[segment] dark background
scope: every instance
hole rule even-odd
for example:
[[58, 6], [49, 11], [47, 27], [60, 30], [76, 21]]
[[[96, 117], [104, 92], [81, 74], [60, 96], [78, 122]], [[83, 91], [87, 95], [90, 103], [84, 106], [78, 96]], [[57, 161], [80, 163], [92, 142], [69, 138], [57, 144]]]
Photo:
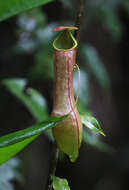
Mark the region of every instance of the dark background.
[[[128, 162], [129, 156], [129, 140], [128, 136], [129, 128], [128, 124], [129, 112], [129, 67], [128, 63], [129, 57], [129, 7], [125, 6], [123, 1], [114, 1], [110, 0], [105, 2], [101, 1], [87, 1], [85, 3], [85, 11], [78, 53], [78, 65], [88, 78], [89, 92], [86, 92], [90, 100], [85, 102], [85, 106], [97, 119], [100, 123], [103, 130], [106, 134], [106, 137], [99, 136], [100, 142], [103, 142], [113, 149], [113, 153], [107, 152], [102, 148], [97, 148], [83, 142], [81, 147], [79, 156], [77, 160], [73, 165], [65, 155], [64, 160], [59, 160], [56, 172], [56, 176], [62, 177], [67, 179], [72, 190], [80, 189], [95, 190], [125, 190], [129, 188], [128, 180], [129, 176], [129, 166]], [[44, 29], [48, 27], [52, 28], [56, 25], [61, 25], [74, 24], [76, 17], [78, 5], [76, 1], [66, 1], [60, 0], [37, 9], [37, 13], [33, 10], [22, 14], [16, 17], [12, 18], [0, 23], [0, 80], [7, 78], [28, 78], [28, 86], [38, 89], [46, 99], [48, 112], [51, 113], [52, 107], [52, 97], [53, 77], [51, 67], [47, 65], [52, 63], [52, 47], [51, 42], [53, 38], [48, 37], [47, 42], [40, 43], [36, 34], [39, 29]], [[21, 160], [21, 164], [20, 171], [24, 177], [24, 183], [20, 184], [15, 180], [13, 180], [14, 184], [16, 190], [35, 190], [33, 189], [41, 190], [45, 189], [51, 160], [52, 143], [44, 133], [34, 142], [18, 155]], [[0, 91], [0, 135], [29, 126], [36, 122], [25, 106], [3, 86], [1, 84]], [[98, 72], [95, 76], [93, 68], [91, 69], [81, 53], [81, 47], [82, 43], [93, 47], [97, 55], [99, 55], [102, 65], [108, 76], [109, 84], [97, 81], [98, 75], [102, 79], [98, 68]], [[37, 23], [35, 28], [27, 29], [30, 17]], [[43, 51], [44, 54], [37, 61], [36, 56]], [[93, 65], [96, 58], [93, 55]], [[26, 46], [29, 48], [24, 48], [24, 40]], [[80, 84], [85, 87], [87, 83]], [[21, 24], [20, 19], [25, 21]], [[34, 43], [30, 45], [30, 40]], [[39, 65], [39, 70], [35, 65]], [[83, 98], [86, 96], [83, 93]], [[42, 15], [41, 19], [38, 18]], [[49, 56], [44, 55], [49, 54]]]

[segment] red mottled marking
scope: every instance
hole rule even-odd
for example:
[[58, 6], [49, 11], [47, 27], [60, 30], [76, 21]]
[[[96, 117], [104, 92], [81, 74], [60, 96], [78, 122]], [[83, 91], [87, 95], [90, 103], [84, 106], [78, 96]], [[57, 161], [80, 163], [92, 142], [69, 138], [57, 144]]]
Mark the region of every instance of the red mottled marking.
[[78, 28], [73, 26], [60, 26], [55, 28], [51, 31], [54, 32], [65, 30], [78, 30]]

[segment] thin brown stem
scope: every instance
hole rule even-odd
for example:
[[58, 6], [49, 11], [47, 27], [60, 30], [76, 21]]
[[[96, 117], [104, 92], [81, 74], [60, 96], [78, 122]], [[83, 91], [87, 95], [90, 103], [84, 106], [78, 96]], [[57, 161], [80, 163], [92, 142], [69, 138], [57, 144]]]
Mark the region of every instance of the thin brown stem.
[[86, 0], [78, 0], [78, 5], [79, 7], [76, 20], [75, 25], [78, 29], [79, 30], [76, 30], [74, 35], [78, 43], [80, 38], [80, 33], [82, 26], [84, 11], [84, 1]]
[[52, 190], [53, 188], [53, 179], [52, 179], [55, 174], [56, 170], [57, 162], [58, 160], [59, 150], [56, 144], [54, 142], [53, 146], [52, 159], [51, 160], [50, 169], [48, 181], [47, 186], [47, 190]]

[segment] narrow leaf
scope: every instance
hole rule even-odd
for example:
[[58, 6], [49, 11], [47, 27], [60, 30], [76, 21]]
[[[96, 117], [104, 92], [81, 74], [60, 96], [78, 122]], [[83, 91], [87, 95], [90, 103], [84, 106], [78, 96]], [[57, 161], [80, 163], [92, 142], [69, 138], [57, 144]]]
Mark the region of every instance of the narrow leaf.
[[0, 137], [0, 165], [7, 161], [8, 160], [21, 150], [36, 138], [44, 131], [53, 127], [60, 123], [62, 120], [66, 118], [66, 116], [61, 116], [63, 117], [50, 117], [49, 120], [43, 122], [25, 129], [24, 130], [20, 130], [16, 132], [11, 133], [7, 135]]
[[2, 21], [8, 18], [18, 14], [22, 12], [26, 11], [39, 6], [44, 5], [48, 3], [54, 1], [52, 0], [27, 0], [29, 1], [25, 0], [4, 0], [6, 1], [1, 0], [0, 3], [0, 21]]
[[[14, 78], [12, 79], [6, 79], [2, 81], [2, 84], [15, 96], [23, 103], [34, 117], [38, 123], [39, 122], [40, 122], [47, 119], [48, 117], [46, 102], [44, 97], [36, 90], [31, 88], [27, 88], [26, 87], [27, 85], [27, 80], [22, 78]], [[53, 135], [52, 137], [51, 131], [45, 131], [45, 132], [52, 141], [53, 139]], [[26, 93], [25, 91], [25, 87], [26, 89]]]
[[54, 176], [53, 179], [53, 186], [54, 190], [70, 190], [70, 188], [66, 179], [62, 179], [58, 177]]
[[96, 119], [95, 117], [94, 119], [94, 117], [90, 115], [84, 114], [82, 115], [81, 113], [81, 119], [83, 124], [92, 131], [98, 133], [103, 134], [101, 135], [106, 136], [102, 130], [99, 123]]

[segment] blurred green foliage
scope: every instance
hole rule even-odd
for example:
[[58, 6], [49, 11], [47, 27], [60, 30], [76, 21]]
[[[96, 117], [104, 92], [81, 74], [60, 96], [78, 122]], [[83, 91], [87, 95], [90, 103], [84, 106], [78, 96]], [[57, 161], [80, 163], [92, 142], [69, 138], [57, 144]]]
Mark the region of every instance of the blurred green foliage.
[[[32, 62], [26, 77], [26, 79], [19, 79], [19, 78], [4, 80], [4, 83], [10, 92], [18, 98], [28, 109], [32, 114], [37, 122], [41, 121], [48, 118], [48, 109], [47, 98], [35, 89], [26, 87], [27, 85], [27, 81], [35, 81], [40, 80], [40, 83], [44, 82], [47, 86], [48, 82], [52, 83], [53, 77], [52, 54], [52, 42], [56, 34], [51, 32], [54, 27], [63, 23], [63, 25], [67, 24], [71, 26], [74, 22], [73, 18], [75, 18], [77, 6], [78, 1], [72, 0], [71, 1], [65, 0], [59, 0], [68, 14], [63, 17], [61, 22], [57, 20], [52, 19], [48, 19], [49, 14], [48, 16], [47, 12], [40, 8], [35, 8], [29, 11], [23, 13], [19, 15], [16, 19], [16, 31], [17, 39], [16, 43], [13, 48], [13, 55], [26, 56], [32, 56]], [[80, 66], [81, 74], [81, 81], [80, 94], [78, 104], [78, 108], [80, 112], [85, 114], [89, 114], [89, 106], [91, 101], [90, 82], [90, 74], [94, 77], [101, 88], [109, 90], [110, 86], [110, 77], [108, 73], [101, 57], [101, 53], [91, 44], [85, 43], [80, 42], [79, 55], [79, 66], [82, 60], [83, 64]], [[119, 17], [119, 10], [123, 9], [129, 17], [129, 0], [95, 0], [86, 0], [85, 3], [85, 27], [88, 27], [88, 24], [95, 20], [102, 25], [103, 29], [107, 32], [111, 34], [111, 37], [114, 43], [118, 42], [122, 39], [124, 28]], [[96, 120], [98, 128], [95, 127], [95, 125], [92, 125], [94, 132], [88, 129], [84, 129], [83, 137], [83, 141], [89, 145], [109, 154], [115, 152], [108, 144], [104, 143], [98, 134], [96, 134], [97, 130], [100, 130], [99, 125]], [[12, 12], [12, 15], [6, 13], [4, 16], [3, 11], [4, 1], [1, 1], [0, 5], [0, 21], [10, 16], [16, 15], [16, 11]], [[77, 81], [78, 79], [76, 71], [74, 74], [74, 89], [76, 94], [77, 86]], [[1, 190], [5, 190], [5, 184], [4, 177], [0, 177], [0, 183], [4, 186], [1, 186]], [[9, 183], [7, 178], [6, 185], [6, 189], [13, 189], [12, 185]], [[0, 166], [0, 176], [2, 175], [1, 168]], [[22, 12], [21, 8], [17, 11]], [[16, 177], [12, 174], [12, 178]], [[59, 185], [57, 182], [55, 186]], [[48, 134], [51, 139], [53, 138]], [[5, 168], [5, 165], [1, 166]], [[8, 164], [8, 170], [10, 167]], [[55, 190], [59, 188], [58, 186]]]
[[47, 119], [48, 117], [46, 103], [45, 98], [36, 90], [31, 88], [27, 88], [25, 92], [25, 89], [27, 84], [27, 80], [21, 78], [19, 79], [14, 78], [16, 79], [7, 79], [2, 82], [2, 84], [6, 86], [12, 94], [13, 94], [22, 101], [23, 105], [24, 103], [28, 109], [32, 114], [38, 122], [40, 122]]
[[9, 189], [10, 190], [14, 190], [14, 186], [11, 182], [11, 180], [15, 180], [14, 179], [20, 182], [20, 183], [24, 183], [22, 182], [24, 181], [22, 176], [19, 170], [20, 166], [21, 168], [21, 163], [19, 159], [18, 158], [14, 158], [10, 160], [1, 166], [0, 167], [0, 188], [1, 190], [5, 190]]
[[96, 49], [90, 45], [88, 44], [84, 45], [82, 45], [80, 51], [80, 53], [83, 59], [85, 64], [84, 66], [88, 69], [89, 73], [93, 74], [95, 79], [97, 79], [97, 81], [102, 88], [109, 88], [110, 84], [109, 76], [108, 75], [105, 68], [99, 55]]
[[124, 9], [127, 13], [128, 15], [129, 11], [129, 4], [128, 0], [113, 0], [115, 1], [109, 0], [95, 0], [97, 1], [91, 0], [87, 0], [85, 5], [86, 7], [87, 22], [91, 22], [92, 19], [98, 20], [102, 24], [105, 29], [106, 30], [110, 32], [113, 38], [116, 42], [121, 40], [120, 39], [122, 38], [122, 33], [123, 35], [124, 28], [120, 20], [119, 15], [119, 11], [117, 11], [121, 8], [125, 8]]

